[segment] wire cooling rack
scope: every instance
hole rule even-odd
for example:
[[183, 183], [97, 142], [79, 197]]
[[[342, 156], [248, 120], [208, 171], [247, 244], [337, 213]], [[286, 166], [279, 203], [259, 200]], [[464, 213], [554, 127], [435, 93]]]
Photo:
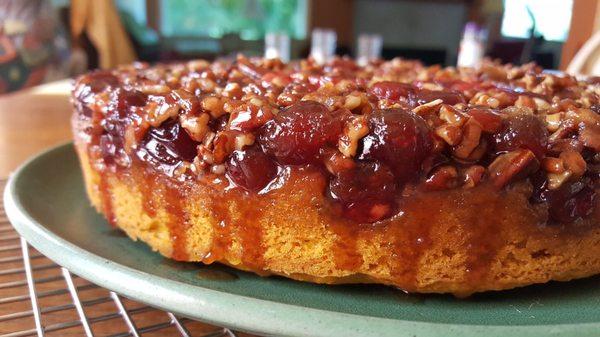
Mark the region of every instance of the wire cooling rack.
[[[0, 202], [0, 337], [45, 336], [108, 336], [115, 337], [162, 336], [240, 337], [249, 335], [235, 332], [177, 316], [172, 313], [159, 310], [123, 297], [114, 292], [104, 289], [81, 278], [56, 264], [38, 252], [16, 233], [6, 217], [3, 204]], [[4, 191], [5, 181], [1, 180], [0, 191]]]

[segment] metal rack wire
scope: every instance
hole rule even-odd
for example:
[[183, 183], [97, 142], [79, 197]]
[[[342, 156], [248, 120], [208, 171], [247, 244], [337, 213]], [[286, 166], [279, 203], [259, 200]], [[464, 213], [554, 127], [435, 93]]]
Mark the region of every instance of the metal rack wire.
[[[47, 336], [105, 336], [118, 337], [163, 336], [240, 337], [247, 334], [236, 333], [226, 328], [220, 328], [185, 318], [144, 305], [121, 296], [114, 292], [104, 289], [81, 278], [56, 264], [38, 252], [16, 233], [6, 217], [3, 205], [0, 202], [0, 337]], [[0, 192], [4, 189], [5, 181], [0, 181]]]

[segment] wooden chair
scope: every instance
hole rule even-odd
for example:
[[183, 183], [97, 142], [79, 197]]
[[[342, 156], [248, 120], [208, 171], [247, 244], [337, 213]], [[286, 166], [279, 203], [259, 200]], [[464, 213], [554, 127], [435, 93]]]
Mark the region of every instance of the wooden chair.
[[567, 73], [592, 76], [600, 76], [600, 31], [597, 31], [581, 48], [574, 57], [566, 69]]

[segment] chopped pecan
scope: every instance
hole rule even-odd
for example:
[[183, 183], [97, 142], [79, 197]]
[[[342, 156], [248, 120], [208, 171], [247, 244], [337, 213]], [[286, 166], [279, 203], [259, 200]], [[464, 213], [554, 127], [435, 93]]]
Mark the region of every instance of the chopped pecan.
[[146, 94], [151, 95], [163, 95], [168, 94], [171, 90], [168, 86], [159, 84], [154, 84], [156, 85], [144, 85], [140, 87], [140, 91]]
[[468, 120], [468, 116], [466, 116], [453, 107], [446, 104], [442, 104], [439, 111], [439, 115], [440, 119], [450, 124], [455, 125], [461, 126]]
[[500, 106], [500, 102], [497, 98], [493, 97], [486, 93], [479, 92], [475, 94], [475, 96], [468, 102], [474, 105], [478, 105], [487, 106], [493, 108], [497, 108]]
[[180, 109], [179, 105], [177, 104], [151, 102], [147, 104], [147, 111], [146, 120], [151, 126], [156, 127], [160, 126], [163, 122], [171, 118], [177, 117]]
[[225, 171], [226, 168], [224, 164], [219, 164], [215, 165], [212, 165], [210, 169], [211, 173], [218, 175], [221, 175], [226, 172]]
[[463, 175], [463, 188], [472, 188], [478, 185], [483, 177], [485, 170], [484, 166], [477, 165], [473, 165], [464, 170]]
[[460, 159], [466, 159], [473, 151], [479, 145], [482, 129], [480, 125], [474, 118], [470, 118], [463, 127], [462, 135], [462, 139], [460, 143], [454, 148], [453, 152], [454, 156]]
[[537, 106], [535, 102], [531, 97], [524, 95], [519, 95], [519, 96], [515, 102], [514, 105], [518, 107], [531, 109], [531, 111], [535, 111], [537, 108]]
[[484, 138], [483, 138], [475, 149], [465, 158], [460, 159], [461, 162], [466, 163], [473, 163], [480, 160], [485, 155], [487, 151], [489, 146], [488, 141]]
[[365, 116], [361, 115], [362, 116], [355, 116], [346, 122], [341, 136], [338, 142], [338, 146], [339, 150], [344, 156], [349, 157], [354, 157], [356, 154], [358, 143], [361, 138], [365, 136], [369, 133], [369, 128], [368, 123]]
[[579, 135], [579, 139], [584, 146], [590, 148], [596, 152], [600, 152], [600, 125], [584, 125], [581, 129]]
[[568, 181], [571, 177], [572, 176], [572, 172], [567, 170], [561, 173], [548, 173], [547, 177], [548, 183], [548, 189], [553, 190], [560, 188], [564, 182]]
[[217, 118], [224, 114], [225, 112], [223, 108], [223, 103], [221, 99], [217, 97], [213, 96], [207, 96], [202, 99], [201, 104], [202, 108], [210, 114], [212, 118]]
[[564, 139], [559, 139], [550, 144], [549, 148], [549, 152], [558, 155], [562, 152], [571, 150], [574, 151], [579, 152], [583, 151], [584, 146], [580, 140], [569, 138]]
[[254, 134], [250, 133], [240, 133], [235, 136], [235, 149], [237, 150], [241, 150], [245, 147], [254, 144], [255, 140], [255, 138]]
[[554, 113], [556, 114], [552, 114], [546, 115], [545, 120], [547, 129], [551, 132], [554, 132], [558, 130], [560, 126], [562, 118], [560, 113]]
[[434, 112], [438, 109], [443, 102], [443, 100], [441, 99], [436, 99], [434, 100], [418, 106], [413, 109], [413, 112], [420, 115], [425, 115], [423, 114]]
[[488, 168], [488, 174], [494, 186], [500, 189], [512, 181], [525, 177], [539, 169], [539, 162], [532, 151], [525, 149], [519, 149], [498, 156], [490, 165]]
[[213, 142], [213, 159], [214, 163], [219, 164], [223, 163], [228, 155], [232, 153], [235, 149], [236, 142], [235, 140], [238, 133], [237, 131], [222, 131], [217, 134]]
[[579, 152], [571, 151], [565, 151], [560, 154], [560, 158], [564, 163], [565, 168], [571, 172], [575, 178], [580, 178], [586, 172], [587, 165], [584, 159]]
[[534, 97], [533, 99], [535, 103], [537, 110], [538, 111], [549, 110], [551, 107], [551, 105], [545, 100], [538, 97]]
[[546, 172], [553, 173], [561, 173], [565, 171], [565, 166], [563, 160], [559, 158], [549, 157], [545, 157], [542, 161], [541, 166]]
[[445, 124], [440, 126], [435, 129], [435, 134], [444, 140], [448, 144], [452, 146], [458, 145], [462, 139], [462, 131], [460, 127], [456, 125], [449, 124]]
[[430, 190], [443, 190], [453, 188], [457, 186], [458, 182], [458, 173], [457, 169], [453, 166], [440, 166], [431, 173], [425, 182], [426, 188]]
[[208, 124], [210, 117], [207, 113], [203, 113], [198, 116], [181, 115], [179, 116], [181, 126], [187, 131], [191, 138], [196, 141], [201, 142], [209, 129]]
[[360, 95], [358, 94], [351, 94], [345, 97], [344, 105], [343, 107], [347, 109], [352, 110], [358, 108], [363, 102]]
[[269, 120], [273, 118], [272, 108], [266, 104], [263, 106], [259, 106], [255, 104], [244, 104], [230, 113], [229, 124], [229, 128], [232, 130], [236, 130], [248, 132], [256, 129], [265, 124]]

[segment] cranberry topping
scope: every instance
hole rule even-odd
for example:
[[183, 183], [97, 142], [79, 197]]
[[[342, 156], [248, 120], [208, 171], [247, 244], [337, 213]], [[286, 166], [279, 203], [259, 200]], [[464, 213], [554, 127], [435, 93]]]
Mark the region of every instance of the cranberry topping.
[[388, 109], [374, 112], [370, 117], [369, 121], [370, 133], [361, 140], [362, 152], [358, 159], [369, 160], [378, 160], [390, 166], [393, 170], [399, 182], [404, 183], [417, 177], [420, 171], [421, 163], [432, 151], [432, 139], [426, 123], [421, 117], [399, 109]]
[[565, 183], [559, 188], [555, 190], [551, 190], [547, 188], [547, 181], [545, 177], [541, 175], [537, 175], [531, 179], [534, 186], [534, 192], [532, 198], [533, 201], [539, 203], [544, 202], [548, 204], [549, 217], [553, 220], [560, 223], [570, 223], [592, 214], [595, 202], [596, 193], [592, 183], [588, 178], [584, 178], [578, 181]]
[[395, 208], [395, 202], [396, 186], [394, 174], [386, 165], [375, 162], [360, 162], [354, 168], [342, 171], [330, 180], [329, 191], [332, 198], [341, 203], [344, 214], [347, 217], [360, 222], [374, 222], [390, 216]]
[[109, 72], [105, 71], [94, 71], [88, 75], [85, 84], [81, 86], [74, 93], [76, 98], [75, 103], [78, 112], [85, 117], [91, 117], [92, 111], [88, 105], [93, 103], [96, 94], [110, 87], [115, 87], [119, 85], [119, 81], [118, 78]]
[[110, 104], [107, 106], [106, 117], [101, 121], [101, 125], [104, 130], [99, 142], [101, 153], [106, 165], [118, 164], [122, 166], [127, 166], [129, 161], [126, 153], [124, 149], [124, 140], [126, 129], [131, 123], [131, 120], [134, 116], [130, 112], [133, 107], [143, 106], [146, 102], [146, 95], [138, 91], [119, 88], [112, 92]]
[[[332, 195], [348, 217], [368, 222], [382, 220], [381, 214], [391, 215], [398, 197], [417, 191], [471, 188], [486, 182], [501, 188], [539, 174], [552, 188], [540, 187], [536, 198], [549, 205], [552, 221], [570, 222], [593, 213], [599, 170], [598, 115], [600, 111], [600, 98], [592, 86], [598, 80], [578, 81], [571, 77], [545, 74], [533, 66], [516, 67], [488, 64], [484, 67], [470, 70], [439, 69], [401, 60], [375, 62], [363, 67], [348, 59], [335, 59], [322, 67], [309, 60], [286, 65], [279, 61], [239, 58], [235, 61], [195, 62], [184, 64], [124, 66], [121, 70], [91, 72], [77, 80], [73, 94], [78, 115], [76, 120], [92, 146], [90, 158], [110, 169], [129, 166], [132, 152], [159, 170], [177, 178], [189, 167], [200, 173], [224, 174], [241, 189], [256, 192], [268, 185], [279, 171], [279, 165], [316, 165], [326, 177]], [[375, 191], [388, 190], [386, 179], [392, 181], [396, 196], [388, 198]], [[409, 182], [417, 184], [399, 192]], [[373, 83], [373, 77], [387, 80]], [[434, 101], [445, 103], [422, 105]], [[367, 175], [377, 176], [371, 182]]]
[[235, 150], [228, 160], [226, 171], [227, 175], [235, 184], [244, 188], [250, 191], [257, 192], [264, 188], [277, 174], [277, 164], [270, 158], [257, 146], [253, 146], [242, 150]]
[[147, 99], [147, 95], [139, 91], [135, 90], [129, 90], [118, 88], [112, 93], [111, 100], [111, 105], [117, 108], [111, 111], [118, 111], [120, 116], [125, 117], [128, 110], [132, 107], [145, 106]]
[[369, 92], [378, 98], [381, 99], [397, 100], [401, 97], [409, 97], [409, 95], [415, 91], [416, 87], [410, 84], [406, 83], [395, 82], [389, 81], [384, 81], [382, 82], [378, 82], [374, 84], [369, 88]]
[[328, 144], [335, 144], [342, 128], [341, 120], [334, 118], [325, 105], [312, 101], [302, 101], [282, 111], [262, 127], [259, 137], [260, 143], [265, 153], [275, 157], [280, 163], [293, 165], [318, 163], [319, 150]]
[[510, 115], [506, 118], [500, 131], [494, 134], [493, 138], [495, 143], [495, 148], [497, 152], [503, 152], [515, 150], [521, 148], [528, 149], [534, 153], [538, 159], [543, 158], [547, 151], [548, 139], [548, 132], [543, 122], [537, 116], [526, 114], [515, 114]]
[[211, 119], [208, 124], [210, 129], [214, 132], [222, 131], [226, 129], [230, 116], [229, 114], [225, 114], [215, 119]]
[[502, 128], [503, 124], [503, 120], [501, 116], [497, 113], [491, 109], [482, 107], [475, 107], [465, 111], [478, 122], [484, 132], [491, 133], [497, 132]]
[[414, 91], [411, 96], [411, 102], [413, 106], [421, 105], [435, 100], [440, 99], [446, 104], [453, 105], [460, 103], [467, 103], [463, 95], [456, 91], [436, 91], [424, 89], [419, 89], [421, 90]]
[[142, 160], [150, 163], [169, 175], [172, 176], [175, 169], [184, 161], [191, 162], [197, 154], [197, 143], [193, 141], [176, 120], [168, 120], [158, 127], [149, 129], [141, 144], [137, 152], [137, 156]]
[[89, 84], [88, 84], [90, 88], [93, 93], [98, 93], [110, 87], [117, 87], [119, 84], [119, 79], [115, 75], [108, 71], [98, 70], [100, 71], [95, 71], [89, 74], [88, 80]]

